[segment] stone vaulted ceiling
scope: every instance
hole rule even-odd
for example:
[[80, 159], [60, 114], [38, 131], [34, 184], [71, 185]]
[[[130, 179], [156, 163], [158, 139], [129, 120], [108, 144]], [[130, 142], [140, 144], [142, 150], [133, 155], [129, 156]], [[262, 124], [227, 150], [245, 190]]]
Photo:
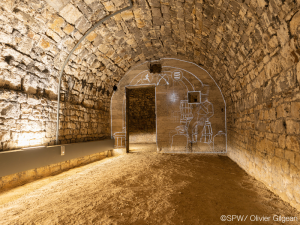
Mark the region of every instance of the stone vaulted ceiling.
[[[287, 61], [281, 63], [283, 68], [298, 60], [297, 39], [290, 40], [289, 21], [299, 8], [296, 1], [266, 0], [242, 0], [232, 1], [216, 0], [180, 1], [168, 0], [135, 0], [133, 9], [124, 12], [110, 19], [100, 26], [86, 38], [73, 54], [65, 70], [63, 90], [71, 89], [73, 93], [78, 95], [82, 92], [82, 88], [88, 86], [91, 91], [112, 92], [112, 87], [129, 68], [140, 61], [155, 59], [168, 56], [184, 58], [204, 66], [214, 77], [220, 85], [225, 96], [237, 99], [246, 84], [261, 72], [263, 66], [269, 62], [272, 56], [282, 54]], [[29, 71], [32, 76], [24, 76], [25, 81], [23, 88], [44, 90], [50, 94], [56, 94], [58, 74], [64, 60], [83, 34], [99, 20], [112, 13], [129, 5], [127, 1], [117, 0], [110, 1], [90, 0], [73, 1], [67, 0], [10, 0], [1, 2], [0, 29], [0, 42], [2, 42], [2, 54], [8, 62], [11, 55], [14, 62], [9, 63], [20, 65], [15, 69], [19, 75], [13, 75], [13, 70], [3, 76], [10, 76], [12, 86], [15, 79]], [[31, 87], [32, 83], [25, 80], [35, 80], [36, 87]]]

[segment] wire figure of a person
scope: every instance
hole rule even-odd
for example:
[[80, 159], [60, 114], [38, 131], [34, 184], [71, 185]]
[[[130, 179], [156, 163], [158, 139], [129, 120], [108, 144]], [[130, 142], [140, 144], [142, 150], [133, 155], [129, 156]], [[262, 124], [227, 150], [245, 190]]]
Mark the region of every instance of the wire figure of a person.
[[[208, 99], [208, 94], [204, 94], [200, 96], [203, 98], [201, 102], [198, 107], [197, 114], [197, 120], [193, 123], [192, 132], [192, 142], [194, 143], [198, 142], [198, 139], [200, 139], [200, 143], [201, 142], [209, 144], [212, 142], [213, 133], [212, 130], [211, 123], [209, 120], [214, 114], [214, 109], [213, 105]], [[199, 134], [201, 130], [201, 137]]]

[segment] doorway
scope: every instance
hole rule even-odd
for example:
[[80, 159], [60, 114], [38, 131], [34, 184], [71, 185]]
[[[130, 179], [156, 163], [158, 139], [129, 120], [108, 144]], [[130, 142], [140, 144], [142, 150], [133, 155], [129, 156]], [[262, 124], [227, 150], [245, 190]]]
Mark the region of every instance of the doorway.
[[140, 86], [136, 87], [132, 86], [128, 87], [127, 85], [126, 90], [126, 152], [128, 153], [130, 150], [129, 145], [135, 146], [149, 144], [156, 144], [157, 137], [156, 136], [156, 99], [155, 86], [148, 86], [142, 87]]

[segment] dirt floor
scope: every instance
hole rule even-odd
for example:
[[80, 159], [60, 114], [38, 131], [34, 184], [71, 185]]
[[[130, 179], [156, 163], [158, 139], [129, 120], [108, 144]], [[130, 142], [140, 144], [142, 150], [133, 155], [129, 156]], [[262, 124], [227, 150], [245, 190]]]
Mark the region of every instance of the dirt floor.
[[[131, 153], [124, 155], [105, 159], [79, 168], [73, 169], [59, 175], [33, 182], [0, 194], [0, 224], [92, 224], [133, 224], [137, 225], [150, 224], [160, 225], [169, 224], [184, 224], [188, 225], [199, 224], [207, 225], [214, 224], [283, 224], [272, 220], [274, 215], [285, 217], [297, 217], [300, 221], [300, 213], [271, 192], [264, 185], [245, 173], [239, 166], [227, 157], [223, 155], [161, 154], [155, 152], [155, 145], [142, 146], [138, 145], [131, 145]], [[239, 222], [235, 219], [230, 222], [224, 222], [219, 218], [223, 215], [248, 215], [244, 222]], [[269, 222], [256, 221], [264, 217], [269, 218]], [[285, 224], [300, 224], [299, 222], [285, 222]]]

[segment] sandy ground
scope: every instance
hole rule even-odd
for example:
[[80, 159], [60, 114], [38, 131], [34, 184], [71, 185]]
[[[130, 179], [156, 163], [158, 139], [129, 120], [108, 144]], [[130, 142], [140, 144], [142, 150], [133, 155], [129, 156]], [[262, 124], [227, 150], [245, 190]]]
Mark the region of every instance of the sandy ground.
[[[297, 217], [300, 221], [300, 215], [297, 211], [268, 190], [265, 186], [248, 175], [231, 160], [227, 156], [216, 155], [160, 154], [155, 152], [156, 147], [152, 145], [145, 146], [131, 145], [131, 153], [124, 155], [105, 159], [79, 168], [73, 169], [59, 175], [39, 180], [0, 194], [0, 224], [101, 224], [105, 225], [112, 224], [134, 224], [138, 225], [149, 224], [161, 225], [166, 224], [201, 224], [205, 225], [214, 224], [283, 224], [282, 222], [273, 222], [273, 215], [290, 216]], [[249, 215], [245, 222], [222, 222], [219, 217], [223, 215]], [[251, 222], [249, 218], [252, 215], [271, 217], [269, 222]], [[284, 224], [300, 224], [298, 222], [285, 222]]]

